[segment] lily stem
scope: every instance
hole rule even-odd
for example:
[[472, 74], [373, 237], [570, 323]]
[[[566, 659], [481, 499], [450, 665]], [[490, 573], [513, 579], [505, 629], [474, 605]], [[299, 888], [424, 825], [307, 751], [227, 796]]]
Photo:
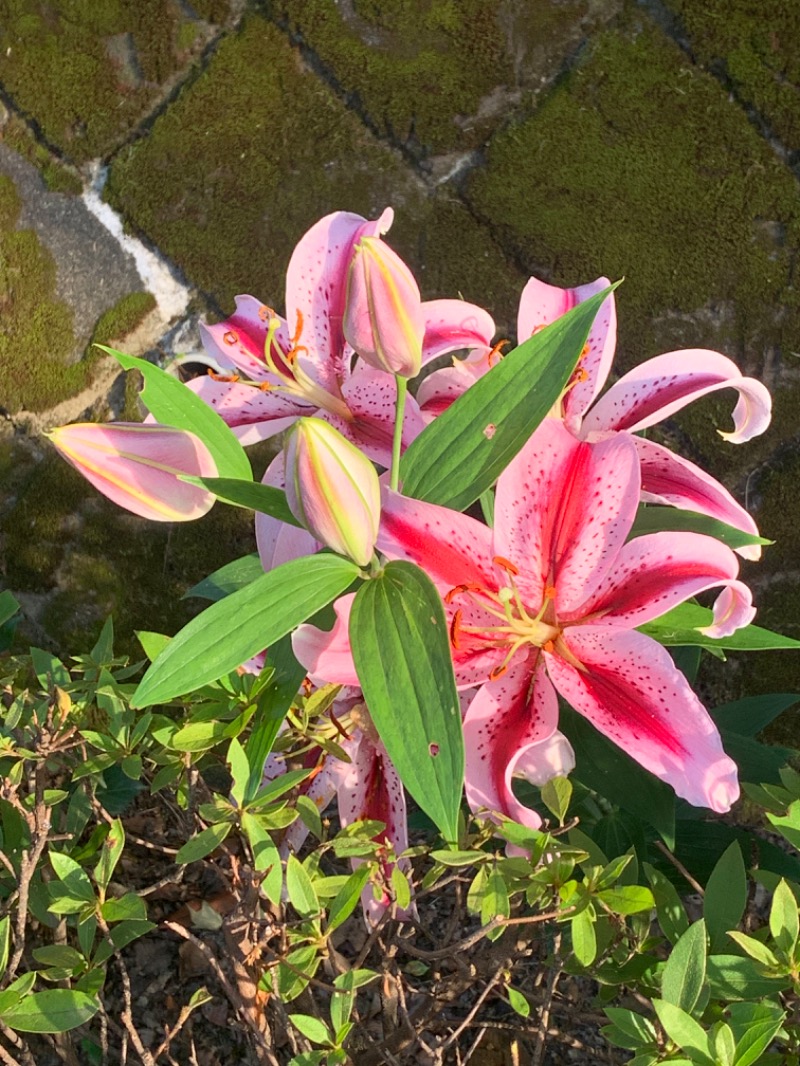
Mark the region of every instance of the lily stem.
[[393, 491], [397, 491], [399, 484], [399, 467], [405, 404], [407, 392], [408, 380], [397, 373], [395, 377], [396, 387], [396, 414], [394, 430], [390, 479], [390, 486]]

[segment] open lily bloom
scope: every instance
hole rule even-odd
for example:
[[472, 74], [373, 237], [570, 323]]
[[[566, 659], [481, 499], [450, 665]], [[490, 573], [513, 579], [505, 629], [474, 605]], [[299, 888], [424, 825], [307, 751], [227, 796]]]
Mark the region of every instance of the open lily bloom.
[[[622, 433], [596, 443], [578, 441], [558, 420], [546, 420], [498, 480], [494, 530], [465, 515], [386, 491], [378, 547], [388, 558], [403, 558], [420, 565], [437, 585], [447, 605], [456, 678], [460, 686], [480, 686], [464, 720], [467, 759], [467, 796], [472, 806], [539, 826], [538, 815], [517, 803], [511, 788], [512, 776], [541, 777], [538, 757], [557, 726], [557, 692], [601, 731], [691, 803], [725, 812], [738, 796], [735, 764], [724, 753], [714, 723], [662, 646], [634, 629], [703, 590], [723, 585], [708, 634], [721, 637], [750, 622], [754, 614], [748, 589], [737, 580], [738, 562], [731, 550], [711, 537], [690, 533], [656, 533], [626, 542], [640, 496], [639, 460], [632, 438]], [[349, 668], [341, 624], [326, 635], [307, 626], [294, 640], [313, 649], [315, 670], [339, 681]]]
[[[560, 413], [571, 432], [583, 439], [597, 439], [608, 432], [623, 431], [634, 433], [657, 423], [698, 398], [723, 388], [734, 388], [740, 395], [733, 413], [734, 432], [720, 434], [732, 443], [742, 443], [762, 433], [770, 423], [772, 400], [764, 384], [743, 375], [729, 358], [704, 348], [670, 352], [644, 362], [612, 385], [603, 396], [597, 399], [609, 376], [616, 343], [616, 315], [613, 293], [603, 304], [592, 327], [578, 370], [563, 398]], [[668, 448], [637, 437], [642, 479], [642, 500], [697, 511], [757, 536], [757, 524], [721, 484], [693, 463], [674, 455]], [[518, 312], [518, 338], [520, 343], [611, 283], [604, 277], [587, 285], [564, 289], [531, 278], [523, 291]], [[423, 418], [440, 413], [477, 378], [488, 370], [492, 362], [477, 352], [452, 366], [429, 376], [417, 392]], [[753, 545], [737, 549], [744, 558], [759, 559], [761, 547]]]
[[[301, 791], [323, 812], [335, 797], [338, 803], [339, 819], [343, 828], [359, 821], [372, 820], [382, 822], [386, 827], [375, 839], [380, 854], [382, 845], [387, 858], [380, 858], [378, 875], [367, 884], [362, 893], [362, 905], [368, 924], [375, 924], [392, 901], [390, 888], [393, 868], [397, 865], [407, 877], [410, 872], [410, 861], [403, 857], [395, 863], [389, 858], [389, 854], [399, 855], [408, 848], [405, 793], [395, 769], [378, 737], [363, 705], [360, 689], [342, 691], [333, 706], [331, 718], [337, 729], [334, 739], [351, 761], [347, 762], [320, 747], [305, 753], [305, 764], [312, 769], [312, 774], [301, 786]], [[299, 851], [309, 831], [299, 819], [286, 832], [281, 849], [284, 855]], [[271, 780], [286, 770], [285, 760], [272, 754], [265, 765], [265, 780]], [[365, 859], [356, 857], [351, 860], [353, 870], [361, 866]]]
[[[325, 418], [376, 461], [388, 466], [391, 453], [395, 387], [393, 378], [357, 359], [345, 339], [343, 330], [349, 266], [361, 237], [378, 237], [389, 229], [394, 214], [389, 208], [375, 221], [348, 212], [336, 212], [320, 220], [301, 238], [292, 255], [287, 272], [285, 320], [251, 296], [237, 296], [235, 314], [220, 324], [201, 327], [205, 348], [220, 366], [230, 368], [232, 381], [209, 377], [191, 382], [190, 387], [215, 408], [246, 445], [264, 439], [288, 427], [297, 417], [315, 415]], [[449, 351], [489, 347], [495, 328], [490, 314], [465, 301], [444, 299], [422, 303], [424, 334], [422, 345], [422, 364]], [[425, 425], [412, 399], [406, 404], [405, 431], [407, 444]]]

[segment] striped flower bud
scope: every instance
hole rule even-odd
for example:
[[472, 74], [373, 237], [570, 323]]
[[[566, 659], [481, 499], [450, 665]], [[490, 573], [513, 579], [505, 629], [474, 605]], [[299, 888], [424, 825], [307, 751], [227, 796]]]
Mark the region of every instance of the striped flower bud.
[[371, 461], [327, 422], [316, 418], [300, 418], [292, 428], [284, 445], [286, 480], [286, 494], [289, 507], [299, 522], [320, 541], [335, 552], [348, 557], [361, 566], [367, 566], [373, 555], [380, 517], [380, 491], [377, 473]]

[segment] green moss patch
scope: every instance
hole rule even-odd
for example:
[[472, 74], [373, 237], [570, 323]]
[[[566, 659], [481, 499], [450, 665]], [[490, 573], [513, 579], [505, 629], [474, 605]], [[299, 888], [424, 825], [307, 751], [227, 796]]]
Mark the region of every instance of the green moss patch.
[[723, 0], [666, 0], [667, 6], [678, 16], [696, 59], [711, 71], [720, 73], [727, 78], [742, 101], [754, 107], [788, 148], [795, 149], [800, 143], [800, 6], [782, 0]]
[[156, 308], [156, 299], [150, 292], [133, 292], [121, 298], [114, 307], [105, 312], [98, 321], [93, 332], [90, 345], [101, 344], [107, 345], [116, 340], [120, 340], [139, 326], [148, 314]]
[[20, 408], [41, 411], [78, 391], [85, 385], [91, 359], [67, 366], [75, 348], [71, 309], [55, 297], [56, 268], [52, 257], [32, 229], [15, 230], [21, 202], [10, 178], [0, 177], [0, 354], [0, 394], [4, 408], [14, 411]]
[[50, 143], [59, 147], [72, 161], [81, 162], [110, 152], [158, 95], [161, 88], [188, 58], [180, 27], [187, 20], [173, 0], [136, 0], [135, 4], [119, 0], [33, 0], [0, 0], [0, 83], [19, 108], [33, 117]]
[[688, 65], [680, 51], [646, 22], [631, 32], [600, 33], [580, 66], [553, 91], [536, 112], [496, 136], [490, 144], [486, 169], [476, 172], [467, 190], [471, 202], [534, 272], [561, 284], [578, 284], [601, 274], [627, 279], [618, 294], [620, 318], [620, 364], [624, 366], [671, 347], [720, 347], [744, 366], [758, 367], [765, 347], [795, 349], [800, 321], [800, 293], [788, 283], [800, 233], [800, 208], [795, 181], [714, 79]]
[[36, 140], [30, 130], [19, 119], [11, 117], [0, 135], [0, 139], [25, 159], [39, 169], [48, 190], [73, 195], [79, 195], [83, 187], [81, 180], [76, 173], [58, 160]]
[[346, 93], [362, 107], [382, 134], [393, 137], [419, 155], [477, 146], [519, 101], [552, 76], [587, 28], [616, 8], [615, 0], [593, 4], [580, 0], [552, 4], [551, 0], [528, 0], [524, 4], [493, 0], [355, 0], [347, 5], [332, 4], [331, 0], [275, 0], [270, 9], [309, 45]]
[[266, 20], [251, 15], [238, 35], [225, 39], [207, 69], [156, 123], [149, 136], [117, 156], [111, 170], [107, 193], [116, 207], [178, 264], [195, 285], [215, 296], [227, 312], [236, 293], [252, 292], [282, 307], [285, 269], [294, 245], [312, 223], [333, 210], [350, 210], [375, 218], [388, 203], [396, 206], [397, 222], [390, 239], [419, 273], [427, 297], [462, 294], [480, 303], [504, 291], [506, 307], [511, 304], [510, 279], [517, 280], [486, 232], [472, 220], [462, 205], [428, 193], [392, 151], [382, 146], [302, 62], [283, 34]]

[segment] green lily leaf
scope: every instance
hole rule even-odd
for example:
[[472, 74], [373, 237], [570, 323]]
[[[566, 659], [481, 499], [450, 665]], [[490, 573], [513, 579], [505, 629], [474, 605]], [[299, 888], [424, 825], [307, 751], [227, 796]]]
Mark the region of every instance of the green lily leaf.
[[221, 677], [282, 637], [345, 591], [359, 575], [360, 569], [349, 560], [328, 553], [291, 561], [264, 574], [249, 585], [213, 604], [181, 630], [148, 669], [134, 694], [131, 707], [143, 707], [171, 699]]
[[457, 841], [457, 822], [464, 777], [464, 749], [461, 718], [449, 646], [447, 623], [441, 598], [429, 578], [419, 568], [408, 562], [392, 561], [374, 579], [364, 583], [355, 596], [350, 621], [350, 634], [353, 656], [369, 712], [404, 785], [450, 843]]
[[487, 490], [519, 451], [556, 402], [570, 378], [586, 342], [592, 323], [602, 304], [616, 285], [581, 303], [510, 352], [427, 427], [409, 446], [399, 465], [404, 495], [463, 511]]

